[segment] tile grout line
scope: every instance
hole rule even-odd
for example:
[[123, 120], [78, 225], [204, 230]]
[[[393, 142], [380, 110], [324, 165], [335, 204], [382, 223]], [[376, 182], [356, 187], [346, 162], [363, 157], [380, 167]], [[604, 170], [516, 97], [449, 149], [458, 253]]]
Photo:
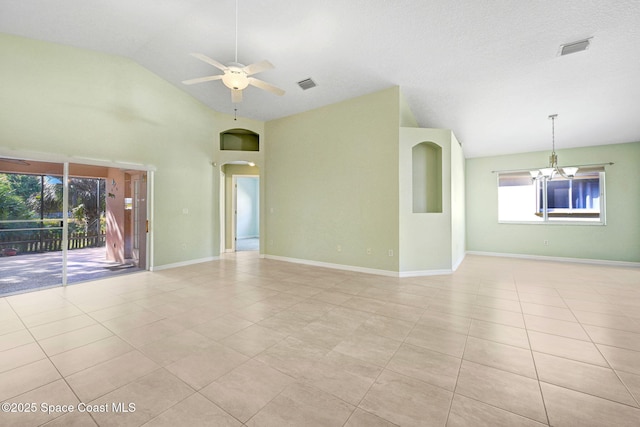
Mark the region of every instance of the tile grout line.
[[[499, 407], [489, 403], [462, 394], [460, 395], [464, 397], [481, 403], [497, 409], [514, 415], [520, 417], [534, 421], [540, 424], [540, 421], [536, 420], [524, 415], [516, 413], [504, 408]], [[532, 378], [522, 374], [509, 371], [482, 363], [476, 362], [471, 362], [476, 364], [494, 369], [523, 377], [523, 378], [532, 379]], [[471, 319], [474, 320], [478, 320], [484, 322], [490, 323], [494, 323], [500, 325], [514, 328], [518, 329], [522, 329], [526, 332], [527, 331], [526, 324], [524, 321], [524, 313], [521, 311], [520, 313], [523, 318], [523, 323], [525, 326], [525, 328], [520, 328], [509, 325], [505, 325], [501, 323], [493, 322], [481, 319]], [[467, 335], [474, 338], [481, 339], [500, 344], [520, 349], [524, 348], [516, 346], [509, 344], [503, 343], [492, 339], [482, 338], [476, 337], [472, 335]], [[545, 409], [545, 416], [547, 416], [547, 425], [550, 425], [543, 396], [540, 389], [540, 395], [542, 399], [543, 405]], [[515, 276], [513, 282], [515, 288], [518, 295], [518, 302], [521, 306], [518, 291]], [[538, 382], [539, 387], [540, 387], [538, 378], [537, 369], [536, 372], [536, 379]], [[528, 350], [532, 352], [531, 346], [529, 341], [529, 346]], [[534, 370], [535, 368], [535, 360], [533, 359], [533, 355], [531, 355], [532, 359], [534, 363]], [[465, 352], [466, 350], [466, 343], [465, 345]], [[457, 389], [457, 382], [456, 387]], [[463, 356], [464, 359], [464, 353]]]
[[[272, 369], [276, 370], [282, 374], [292, 378], [293, 382], [294, 383], [298, 382], [318, 390], [324, 393], [330, 394], [333, 397], [351, 406], [354, 406], [354, 409], [349, 416], [343, 425], [346, 424], [353, 415], [358, 407], [357, 405], [354, 405], [337, 396], [332, 393], [327, 392], [311, 384], [308, 384], [304, 379], [300, 379], [292, 376], [287, 373], [282, 371], [276, 367], [272, 367], [266, 363], [265, 365]], [[283, 393], [289, 386], [289, 385], [285, 387], [264, 405], [254, 414], [248, 419], [246, 423], [240, 423], [244, 426], [259, 413], [266, 407]], [[273, 347], [277, 345], [281, 342], [290, 337], [296, 339], [297, 338], [290, 333], [276, 343], [268, 347], [259, 353], [251, 357], [249, 360], [254, 360], [259, 363], [265, 364], [262, 362], [256, 359], [259, 355]], [[318, 319], [337, 308], [345, 308], [343, 306], [331, 303], [324, 303], [334, 306], [322, 315], [316, 317], [310, 322], [307, 325]], [[298, 303], [308, 300], [316, 301], [312, 296], [304, 298], [300, 301]], [[281, 312], [286, 310], [282, 310], [274, 315], [261, 320], [265, 320], [276, 315]], [[332, 349], [327, 351], [327, 354], [334, 350]], [[373, 313], [367, 313], [372, 317]], [[212, 383], [218, 380], [216, 378]], [[226, 373], [234, 371], [232, 370]], [[234, 419], [238, 419], [235, 416]]]
[[[366, 412], [369, 412], [364, 409], [360, 408], [360, 406], [368, 394], [376, 383], [380, 377], [384, 372], [391, 361], [395, 356], [402, 346], [402, 345], [406, 343], [406, 339], [416, 327], [419, 321], [421, 316], [425, 313], [428, 308], [425, 308], [420, 316], [414, 323], [414, 324], [409, 332], [403, 339], [398, 347], [387, 361], [371, 384], [367, 389], [359, 401], [354, 410], [349, 418], [355, 413], [355, 409], [360, 409]], [[391, 423], [392, 424], [396, 424], [388, 420], [377, 415], [373, 414], [374, 415]], [[376, 313], [372, 313], [372, 317], [373, 315]], [[344, 423], [348, 422], [348, 420]]]
[[[638, 398], [634, 395], [620, 376], [617, 371], [611, 364], [602, 352], [585, 327], [582, 322], [578, 319], [573, 310], [568, 304], [567, 306], [568, 309], [576, 319], [585, 333], [590, 339], [591, 343], [606, 363], [609, 368], [620, 382], [623, 386], [627, 392], [636, 404], [636, 407], [640, 407], [640, 402]], [[624, 404], [624, 403], [615, 401], [605, 398], [598, 396], [594, 396], [596, 397], [614, 402], [620, 404]], [[621, 348], [623, 347], [612, 346], [617, 348]], [[564, 297], [561, 297], [564, 303]], [[590, 395], [590, 393], [584, 393]]]
[[[252, 360], [260, 364], [264, 364], [272, 369], [276, 370], [282, 374], [291, 378], [292, 378], [293, 382], [300, 382], [308, 386], [329, 394], [335, 398], [340, 400], [354, 407], [354, 405], [331, 393], [326, 392], [310, 384], [307, 384], [306, 381], [291, 376], [287, 373], [282, 371], [276, 367], [272, 367], [256, 359], [259, 355], [270, 349], [274, 347], [283, 341], [290, 337], [298, 339], [290, 333], [284, 337], [274, 344], [269, 346], [257, 354], [253, 356], [251, 356], [247, 362]], [[275, 314], [260, 320], [260, 322], [275, 316], [280, 313], [298, 304], [308, 300], [312, 300], [314, 302], [319, 300], [314, 299], [312, 294], [312, 296], [304, 297], [299, 301], [291, 306], [279, 311]], [[267, 406], [284, 392], [288, 386], [284, 388], [272, 398], [247, 420], [247, 423], [256, 416], [261, 410]], [[316, 317], [310, 322], [307, 325], [320, 318], [333, 310], [337, 308], [343, 308], [342, 306], [331, 303], [327, 303], [323, 301], [320, 301], [333, 306], [329, 310], [321, 315]], [[248, 326], [227, 336], [228, 337], [249, 327], [258, 324], [259, 322], [256, 322], [252, 325]], [[349, 420], [357, 408], [357, 406], [355, 406], [354, 409], [345, 423]], [[218, 379], [224, 376], [229, 373], [238, 368], [237, 367], [220, 376]], [[233, 418], [238, 420], [243, 426], [247, 424], [242, 422], [241, 421], [231, 414], [230, 414]], [[201, 390], [216, 381], [218, 381], [214, 380], [206, 386], [201, 388]], [[203, 395], [206, 398], [214, 404], [218, 405]], [[275, 291], [281, 294], [286, 292]], [[241, 366], [245, 364], [246, 362], [244, 362]], [[199, 390], [196, 392], [199, 393]], [[265, 326], [259, 325], [263, 327]]]
[[[54, 364], [49, 355], [42, 347], [39, 341], [33, 335], [29, 328], [27, 327], [22, 318], [15, 310], [13, 306], [10, 301], [7, 301], [16, 315], [17, 315], [23, 325], [45, 356], [48, 361], [55, 370], [71, 392], [76, 398], [79, 402], [83, 402], [68, 382], [66, 378], [60, 371], [56, 365]], [[58, 417], [54, 417], [46, 422], [52, 421], [65, 415], [65, 414], [61, 412]], [[58, 380], [42, 385], [37, 387], [26, 392], [25, 393], [35, 390], [45, 385], [50, 384]], [[97, 426], [98, 424], [94, 417], [92, 413], [88, 414]], [[62, 298], [77, 308], [79, 308], [65, 298]], [[11, 398], [17, 397], [16, 395]]]
[[[467, 332], [463, 349], [460, 359], [460, 363], [459, 365], [455, 383], [454, 386], [451, 399], [447, 413], [447, 417], [445, 422], [445, 426], [448, 424], [449, 418], [451, 414], [451, 410], [453, 406], [453, 402], [455, 398], [461, 370], [464, 359], [464, 355], [466, 351], [466, 347], [468, 342], [469, 334], [471, 329], [472, 319], [471, 317], [467, 326]], [[478, 284], [476, 290], [475, 298], [477, 298], [477, 293], [480, 287], [480, 284]]]
[[[547, 420], [547, 425], [551, 425], [549, 416], [547, 406], [543, 392], [537, 365], [535, 358], [533, 354], [533, 349], [530, 338], [529, 333], [524, 315], [524, 312], [522, 312], [522, 320], [525, 327], [525, 331], [527, 338], [531, 357], [536, 375], [538, 386], [538, 388]], [[516, 292], [518, 295], [518, 299], [522, 311], [522, 301], [521, 303], [520, 298], [517, 281], [514, 276], [514, 284], [516, 288]]]

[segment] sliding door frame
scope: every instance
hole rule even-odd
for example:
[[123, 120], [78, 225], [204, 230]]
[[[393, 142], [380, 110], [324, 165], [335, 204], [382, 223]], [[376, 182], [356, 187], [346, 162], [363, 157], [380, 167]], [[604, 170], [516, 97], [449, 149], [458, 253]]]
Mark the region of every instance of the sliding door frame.
[[21, 152], [17, 151], [6, 152], [0, 149], [0, 157], [11, 159], [63, 164], [63, 180], [62, 237], [62, 286], [65, 287], [68, 283], [67, 279], [68, 249], [69, 230], [68, 226], [69, 218], [69, 168], [70, 164], [110, 167], [126, 170], [136, 170], [146, 173], [147, 177], [146, 211], [148, 224], [145, 241], [146, 249], [146, 266], [145, 270], [149, 271], [153, 270], [154, 264], [153, 235], [154, 206], [153, 202], [154, 186], [154, 174], [156, 167], [137, 163], [119, 162], [88, 158], [59, 156], [54, 154]]

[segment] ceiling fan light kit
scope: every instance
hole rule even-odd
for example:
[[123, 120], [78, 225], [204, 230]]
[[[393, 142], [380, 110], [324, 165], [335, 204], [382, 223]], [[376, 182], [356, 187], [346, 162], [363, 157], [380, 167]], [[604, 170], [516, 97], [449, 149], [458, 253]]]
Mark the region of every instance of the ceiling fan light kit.
[[242, 68], [241, 64], [234, 63], [234, 64], [229, 66], [222, 78], [223, 84], [230, 89], [237, 90], [242, 90], [246, 88], [249, 84], [248, 78], [246, 73], [242, 71], [243, 66]]
[[221, 70], [224, 74], [215, 75], [186, 80], [181, 83], [188, 85], [206, 82], [216, 80], [222, 80], [222, 83], [231, 90], [232, 103], [238, 103], [242, 101], [242, 91], [250, 85], [269, 92], [279, 96], [284, 95], [285, 91], [268, 83], [250, 76], [274, 68], [270, 62], [265, 60], [246, 66], [242, 64], [238, 63], [238, 1], [236, 0], [236, 22], [235, 45], [235, 61], [225, 65], [201, 53], [192, 53], [191, 55]]

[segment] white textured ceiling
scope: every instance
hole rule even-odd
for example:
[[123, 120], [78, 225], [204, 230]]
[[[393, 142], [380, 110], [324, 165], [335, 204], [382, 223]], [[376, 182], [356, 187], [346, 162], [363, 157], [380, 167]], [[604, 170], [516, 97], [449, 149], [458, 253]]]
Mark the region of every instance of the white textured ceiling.
[[[556, 147], [561, 148], [640, 141], [640, 0], [320, 0], [239, 0], [239, 62], [248, 64], [267, 59], [277, 67], [256, 76], [287, 91], [282, 98], [252, 87], [247, 88], [237, 113], [253, 119], [270, 120], [398, 85], [421, 126], [453, 129], [469, 157], [551, 149], [549, 114], [556, 113]], [[220, 73], [216, 69], [188, 55], [199, 51], [225, 64], [234, 60], [235, 0], [0, 0], [0, 32], [126, 56], [218, 111], [233, 113], [229, 91], [218, 81], [189, 86], [181, 85], [182, 80]], [[559, 57], [559, 45], [591, 37], [593, 42], [587, 51]], [[311, 77], [319, 86], [303, 92], [295, 82]]]

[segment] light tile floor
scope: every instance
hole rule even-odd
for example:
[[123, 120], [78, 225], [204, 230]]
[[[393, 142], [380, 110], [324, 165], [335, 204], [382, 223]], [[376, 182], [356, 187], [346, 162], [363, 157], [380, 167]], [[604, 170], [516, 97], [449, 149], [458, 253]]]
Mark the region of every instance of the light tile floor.
[[399, 279], [311, 267], [257, 258], [255, 253], [238, 253], [217, 261], [153, 273], [148, 272], [0, 298], [0, 401], [21, 412], [0, 412], [0, 426], [72, 425], [129, 426], [368, 426], [639, 426], [640, 418], [640, 269], [474, 256], [468, 256], [455, 275]]

